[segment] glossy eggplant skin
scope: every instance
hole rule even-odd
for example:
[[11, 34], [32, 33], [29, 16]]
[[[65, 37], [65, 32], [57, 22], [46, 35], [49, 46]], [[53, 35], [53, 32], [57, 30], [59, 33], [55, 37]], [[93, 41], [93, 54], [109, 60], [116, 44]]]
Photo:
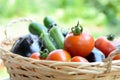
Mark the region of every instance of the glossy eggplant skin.
[[94, 47], [92, 51], [86, 58], [89, 62], [102, 62], [103, 60], [104, 58], [105, 60], [105, 55], [98, 49]]
[[13, 45], [11, 49], [11, 52], [17, 54], [21, 55], [22, 56], [29, 57], [32, 53], [36, 52], [40, 52], [41, 48], [40, 47], [40, 41], [38, 36], [37, 35], [29, 34], [28, 35], [22, 36], [17, 40], [16, 41]]

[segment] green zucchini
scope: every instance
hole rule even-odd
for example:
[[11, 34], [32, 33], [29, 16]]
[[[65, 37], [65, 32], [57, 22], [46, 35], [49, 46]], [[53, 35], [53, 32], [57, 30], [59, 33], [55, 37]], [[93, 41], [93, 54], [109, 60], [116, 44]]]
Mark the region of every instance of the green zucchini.
[[56, 43], [58, 48], [59, 49], [63, 49], [64, 47], [64, 37], [60, 28], [50, 17], [45, 17], [44, 22], [44, 23], [47, 27], [48, 29], [50, 26], [49, 34], [50, 32], [50, 35]]
[[42, 39], [43, 43], [44, 41], [45, 46], [48, 50], [50, 52], [53, 50], [57, 49], [56, 48], [52, 42], [50, 38], [49, 33], [47, 33], [47, 28], [44, 26], [38, 23], [34, 22], [33, 22], [29, 25], [29, 29], [30, 33], [37, 35], [41, 38], [39, 39]]

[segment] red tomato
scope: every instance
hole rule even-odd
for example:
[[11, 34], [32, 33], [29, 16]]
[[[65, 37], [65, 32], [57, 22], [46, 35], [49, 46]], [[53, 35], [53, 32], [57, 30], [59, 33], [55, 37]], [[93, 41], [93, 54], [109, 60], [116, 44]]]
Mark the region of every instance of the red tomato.
[[33, 52], [30, 56], [30, 58], [37, 59], [39, 60], [40, 58], [40, 53], [36, 52], [34, 54]]
[[71, 62], [88, 62], [88, 60], [83, 57], [79, 56], [74, 56], [71, 60]]
[[97, 48], [104, 53], [106, 57], [108, 56], [110, 52], [116, 49], [116, 48], [113, 43], [113, 42], [109, 40], [105, 37], [101, 37], [97, 39], [96, 38], [95, 45], [96, 49]]
[[[90, 34], [86, 32], [82, 32], [82, 31], [83, 30], [79, 31], [80, 29], [78, 28], [81, 27], [82, 30], [82, 27], [80, 26], [79, 25], [79, 24], [73, 28], [76, 28], [71, 31], [73, 32], [68, 33], [66, 37], [65, 36], [64, 45], [65, 50], [67, 50], [71, 55], [72, 56], [80, 56], [85, 57], [90, 54], [90, 53], [94, 47], [94, 39]], [[78, 31], [78, 35], [77, 33]]]
[[46, 60], [50, 60], [61, 61], [65, 62], [70, 60], [71, 58], [70, 54], [65, 50], [60, 49], [56, 49], [58, 50], [55, 50], [49, 53], [46, 59]]
[[120, 60], [120, 54], [116, 55], [113, 59], [114, 60]]

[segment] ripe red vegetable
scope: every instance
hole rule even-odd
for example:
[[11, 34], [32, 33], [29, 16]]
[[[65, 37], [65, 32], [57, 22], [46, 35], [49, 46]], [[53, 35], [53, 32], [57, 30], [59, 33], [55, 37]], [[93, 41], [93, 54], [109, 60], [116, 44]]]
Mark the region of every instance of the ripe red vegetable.
[[113, 59], [114, 60], [120, 60], [120, 54], [116, 55]]
[[40, 53], [36, 52], [34, 54], [33, 52], [30, 56], [30, 58], [36, 59], [40, 60]]
[[[120, 54], [118, 54], [114, 56], [113, 60], [120, 60]], [[118, 42], [118, 46], [117, 44], [116, 49], [120, 49], [120, 44]]]
[[94, 47], [94, 37], [93, 39], [92, 35], [88, 34], [90, 33], [84, 32], [83, 31], [82, 25], [81, 27], [78, 22], [77, 26], [74, 27], [70, 30], [73, 32], [68, 33], [66, 37], [65, 36], [64, 45], [65, 50], [67, 50], [71, 55], [72, 56], [80, 56], [85, 57], [90, 54], [90, 53]]
[[88, 62], [88, 60], [83, 57], [79, 56], [74, 56], [71, 60], [71, 62]]
[[107, 57], [111, 51], [115, 50], [116, 48], [113, 42], [113, 36], [111, 34], [106, 37], [100, 37], [96, 39], [95, 44], [96, 49], [97, 48], [105, 54], [105, 57]]
[[49, 53], [46, 59], [47, 60], [48, 60], [61, 61], [66, 62], [70, 60], [71, 58], [70, 54], [65, 50], [61, 49], [57, 49]]

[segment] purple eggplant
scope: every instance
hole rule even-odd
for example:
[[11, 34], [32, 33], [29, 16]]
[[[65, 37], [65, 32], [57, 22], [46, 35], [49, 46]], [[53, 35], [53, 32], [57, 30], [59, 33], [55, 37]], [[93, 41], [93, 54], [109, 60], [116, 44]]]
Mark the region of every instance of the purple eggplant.
[[29, 34], [24, 36], [23, 36], [18, 39], [13, 45], [11, 51], [12, 52], [16, 54], [18, 54], [22, 56], [29, 57], [32, 53], [36, 52], [40, 52], [40, 50], [41, 50], [39, 37], [37, 35]]
[[105, 55], [99, 50], [97, 48], [93, 48], [92, 52], [85, 58], [90, 62], [102, 62], [103, 60], [104, 58], [105, 60]]

